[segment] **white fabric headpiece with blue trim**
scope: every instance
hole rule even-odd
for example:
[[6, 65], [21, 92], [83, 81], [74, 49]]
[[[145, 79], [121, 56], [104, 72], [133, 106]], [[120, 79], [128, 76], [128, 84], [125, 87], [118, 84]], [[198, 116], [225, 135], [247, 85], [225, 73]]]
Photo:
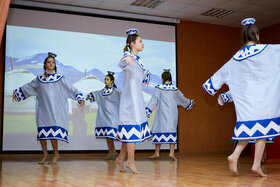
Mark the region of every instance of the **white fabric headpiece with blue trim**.
[[132, 28], [127, 30], [126, 29], [126, 34], [129, 35], [137, 34], [138, 30], [136, 28]]
[[115, 73], [112, 71], [107, 71], [108, 74], [114, 75]]
[[50, 52], [48, 52], [48, 56], [51, 57], [55, 58], [56, 57], [58, 56], [54, 53]]
[[163, 68], [164, 72], [170, 72], [170, 68], [164, 68], [164, 70]]
[[257, 21], [253, 18], [246, 18], [247, 19], [243, 19], [241, 22], [242, 25], [244, 26], [251, 25], [252, 25]]

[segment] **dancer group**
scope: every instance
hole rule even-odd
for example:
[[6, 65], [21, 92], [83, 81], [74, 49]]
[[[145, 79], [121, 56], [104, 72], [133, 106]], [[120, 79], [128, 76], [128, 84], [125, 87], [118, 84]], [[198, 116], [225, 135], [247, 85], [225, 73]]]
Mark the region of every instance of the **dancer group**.
[[[123, 56], [117, 65], [122, 69], [123, 77], [122, 89], [117, 88], [114, 82], [114, 73], [109, 71], [104, 80], [105, 86], [102, 90], [90, 92], [85, 99], [98, 104], [95, 133], [96, 138], [105, 138], [108, 146], [108, 159], [115, 159], [122, 173], [128, 168], [134, 174], [140, 173], [137, 169], [135, 163], [135, 144], [150, 139], [155, 146], [155, 152], [150, 158], [159, 158], [161, 144], [170, 144], [170, 150], [169, 155], [173, 160], [177, 160], [174, 153], [175, 145], [177, 141], [178, 107], [180, 105], [190, 111], [194, 104], [194, 100], [185, 98], [181, 91], [173, 84], [170, 69], [166, 68], [161, 76], [162, 84], [156, 86], [151, 99], [146, 106], [142, 91], [142, 84], [149, 84], [151, 74], [145, 67], [139, 55], [144, 49], [143, 39], [137, 34], [137, 29], [130, 29], [126, 31], [127, 37]], [[239, 157], [242, 151], [250, 141], [255, 141], [255, 156], [252, 171], [260, 176], [266, 176], [261, 169], [261, 160], [267, 138], [279, 136], [280, 130], [280, 99], [278, 95], [280, 88], [280, 45], [265, 45], [259, 44], [259, 33], [253, 18], [247, 18], [241, 22], [244, 26], [242, 32], [243, 46], [228, 62], [203, 84], [203, 88], [211, 95], [215, 94], [223, 84], [227, 84], [230, 92], [219, 95], [219, 103], [233, 102], [236, 110], [237, 120], [232, 139], [239, 142], [234, 151], [228, 158], [230, 170], [238, 175], [237, 165]], [[37, 137], [41, 144], [44, 155], [40, 164], [44, 163], [48, 157], [47, 144], [46, 140], [51, 140], [54, 152], [54, 156], [50, 163], [55, 164], [59, 158], [57, 140], [68, 142], [68, 105], [67, 98], [76, 99], [80, 105], [84, 105], [83, 94], [76, 89], [63, 75], [57, 73], [55, 58], [55, 54], [49, 53], [44, 62], [44, 74], [38, 76], [31, 82], [15, 90], [13, 96], [16, 101], [21, 101], [31, 96], [36, 96], [36, 121], [38, 129]], [[148, 118], [155, 110], [155, 118], [151, 132], [148, 122]], [[117, 154], [113, 140], [121, 141], [121, 152]], [[125, 164], [126, 155], [127, 159]]]

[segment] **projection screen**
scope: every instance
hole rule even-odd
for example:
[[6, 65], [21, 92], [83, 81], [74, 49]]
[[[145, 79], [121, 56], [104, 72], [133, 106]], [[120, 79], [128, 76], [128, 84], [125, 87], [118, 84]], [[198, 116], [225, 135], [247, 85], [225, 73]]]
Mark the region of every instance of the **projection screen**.
[[[5, 67], [3, 121], [3, 143], [2, 147], [3, 151], [34, 151], [41, 150], [40, 144], [37, 140], [37, 130], [35, 118], [35, 97], [31, 97], [21, 102], [12, 102], [12, 96], [13, 90], [31, 81], [38, 75], [43, 73], [43, 64], [48, 52], [55, 52], [58, 56], [56, 57], [58, 73], [63, 74], [77, 88], [82, 91], [84, 95], [90, 92], [104, 88], [104, 78], [108, 71], [114, 71], [116, 84], [121, 90], [122, 82], [122, 71], [117, 65], [123, 54], [123, 50], [126, 40], [126, 36], [125, 31], [129, 28], [137, 28], [139, 34], [142, 38], [145, 46], [143, 51], [139, 53], [145, 66], [152, 74], [149, 86], [143, 86], [143, 94], [146, 102], [149, 101], [153, 93], [154, 86], [161, 84], [161, 74], [164, 68], [171, 68], [173, 82], [176, 86], [176, 25], [122, 20], [118, 19], [97, 17], [72, 14], [15, 8], [11, 8], [9, 12], [6, 29]], [[102, 139], [96, 139], [94, 133], [96, 116], [98, 108], [96, 104], [87, 102], [83, 108], [80, 108], [75, 100], [69, 100], [69, 143], [59, 142], [59, 150], [88, 151], [98, 151], [107, 150], [106, 140]], [[135, 145], [137, 150], [145, 150], [154, 149], [154, 145], [149, 141]], [[155, 113], [154, 111], [149, 121], [150, 127], [152, 127]], [[120, 147], [120, 142], [114, 141], [118, 150]], [[168, 145], [162, 145], [163, 149], [168, 148]]]

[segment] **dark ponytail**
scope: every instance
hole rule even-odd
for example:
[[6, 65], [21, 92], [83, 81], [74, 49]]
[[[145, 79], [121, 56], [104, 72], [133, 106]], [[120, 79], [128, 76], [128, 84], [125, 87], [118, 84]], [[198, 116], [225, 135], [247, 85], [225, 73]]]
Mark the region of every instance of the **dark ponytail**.
[[167, 72], [163, 72], [161, 76], [163, 81], [163, 83], [164, 85], [166, 81], [170, 81], [171, 85], [172, 83], [172, 77], [170, 72], [169, 71]]
[[257, 26], [253, 25], [247, 25], [243, 27], [242, 32], [242, 42], [244, 46], [249, 42], [251, 41], [255, 43], [255, 44], [259, 44], [260, 43], [258, 38], [259, 32], [259, 28], [258, 30]]
[[117, 87], [114, 82], [114, 80], [115, 80], [113, 75], [109, 73], [110, 74], [105, 75], [109, 77], [112, 82], [113, 80], [112, 87], [117, 88]]
[[136, 38], [140, 36], [136, 34], [131, 34], [130, 36], [129, 34], [126, 40], [126, 45], [123, 50], [123, 52], [129, 51], [128, 52], [131, 50], [131, 46], [130, 46], [132, 42], [134, 42], [138, 39]]

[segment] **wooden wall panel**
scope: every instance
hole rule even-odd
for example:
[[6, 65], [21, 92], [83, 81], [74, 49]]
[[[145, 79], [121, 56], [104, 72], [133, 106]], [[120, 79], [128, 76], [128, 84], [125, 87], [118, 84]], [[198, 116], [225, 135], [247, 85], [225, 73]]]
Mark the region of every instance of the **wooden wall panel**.
[[228, 104], [222, 107], [217, 104], [217, 95], [228, 89], [227, 86], [223, 86], [221, 90], [214, 97], [207, 94], [202, 87], [202, 84], [216, 72], [221, 67], [228, 61], [241, 46], [241, 29], [237, 28], [184, 21], [181, 22], [177, 27], [177, 32], [178, 84], [179, 88], [187, 98], [191, 98], [195, 99], [195, 104], [192, 111], [188, 112], [181, 107], [179, 111], [179, 127], [178, 131], [179, 145], [179, 153], [223, 153], [231, 151], [233, 143], [231, 139], [236, 118], [233, 103]]
[[270, 44], [280, 44], [280, 23], [275, 25], [274, 25], [260, 30], [260, 39], [261, 43]]

